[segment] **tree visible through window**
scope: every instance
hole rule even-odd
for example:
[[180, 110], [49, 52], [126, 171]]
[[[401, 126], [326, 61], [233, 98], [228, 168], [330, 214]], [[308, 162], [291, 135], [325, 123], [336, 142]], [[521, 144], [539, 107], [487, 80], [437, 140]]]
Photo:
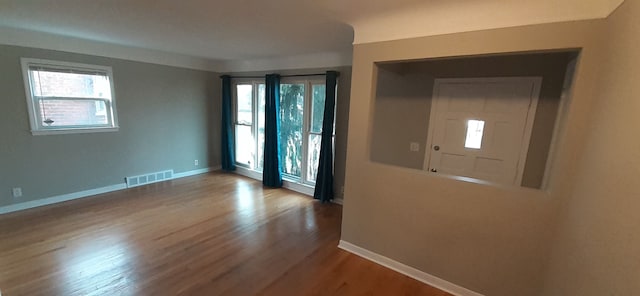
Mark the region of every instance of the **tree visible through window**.
[[323, 84], [313, 84], [312, 87], [311, 123], [308, 138], [308, 160], [309, 168], [307, 171], [307, 180], [315, 182], [316, 180], [318, 169], [321, 144], [324, 113], [326, 90], [326, 86]]
[[303, 140], [304, 104], [305, 84], [281, 84], [280, 109], [281, 130], [280, 131], [280, 147], [282, 167], [283, 173], [297, 177], [301, 177], [303, 156], [302, 145]]
[[[311, 184], [315, 183], [319, 160], [326, 87], [324, 81], [306, 80], [291, 82], [286, 81], [280, 84], [280, 131], [279, 146], [281, 154], [280, 159], [284, 179], [295, 182]], [[265, 85], [260, 81], [253, 81], [249, 82], [239, 82], [236, 86], [236, 161], [240, 166], [257, 171], [261, 171], [263, 166], [264, 126], [264, 109]]]

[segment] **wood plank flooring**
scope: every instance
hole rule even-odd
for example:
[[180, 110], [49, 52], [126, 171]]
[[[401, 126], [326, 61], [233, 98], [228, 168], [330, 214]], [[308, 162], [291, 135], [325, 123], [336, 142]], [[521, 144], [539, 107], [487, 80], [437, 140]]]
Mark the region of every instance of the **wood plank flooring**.
[[310, 198], [285, 189], [264, 189], [260, 182], [230, 174], [212, 173], [160, 183], [0, 216], [0, 288], [3, 296], [32, 295], [334, 295], [415, 295], [444, 296], [448, 294], [337, 248], [340, 232], [342, 207], [334, 204], [321, 204]]

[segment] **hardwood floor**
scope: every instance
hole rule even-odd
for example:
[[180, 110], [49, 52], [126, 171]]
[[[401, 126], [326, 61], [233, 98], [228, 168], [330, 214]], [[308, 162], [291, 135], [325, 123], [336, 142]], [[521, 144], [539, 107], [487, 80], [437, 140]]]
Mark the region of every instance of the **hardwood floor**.
[[451, 295], [337, 248], [340, 235], [341, 205], [321, 204], [308, 197], [283, 189], [263, 189], [261, 182], [230, 174], [212, 173], [165, 182], [0, 216], [0, 288], [3, 296], [32, 295], [332, 295]]

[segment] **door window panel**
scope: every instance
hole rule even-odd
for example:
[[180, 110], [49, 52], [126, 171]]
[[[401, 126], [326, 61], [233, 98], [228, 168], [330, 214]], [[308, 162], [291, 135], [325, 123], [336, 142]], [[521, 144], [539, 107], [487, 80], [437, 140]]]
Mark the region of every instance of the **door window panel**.
[[467, 130], [465, 144], [465, 148], [477, 149], [481, 149], [484, 130], [485, 121], [479, 120], [468, 120], [467, 125]]

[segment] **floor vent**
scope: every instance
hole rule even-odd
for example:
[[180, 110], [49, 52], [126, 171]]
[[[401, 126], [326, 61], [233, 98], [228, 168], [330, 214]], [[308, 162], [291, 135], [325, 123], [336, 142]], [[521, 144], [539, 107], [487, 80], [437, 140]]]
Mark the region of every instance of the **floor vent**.
[[167, 180], [173, 179], [173, 170], [168, 170], [166, 171], [156, 172], [142, 175], [127, 177], [125, 178], [127, 187], [128, 188], [139, 186], [147, 184], [159, 182]]

